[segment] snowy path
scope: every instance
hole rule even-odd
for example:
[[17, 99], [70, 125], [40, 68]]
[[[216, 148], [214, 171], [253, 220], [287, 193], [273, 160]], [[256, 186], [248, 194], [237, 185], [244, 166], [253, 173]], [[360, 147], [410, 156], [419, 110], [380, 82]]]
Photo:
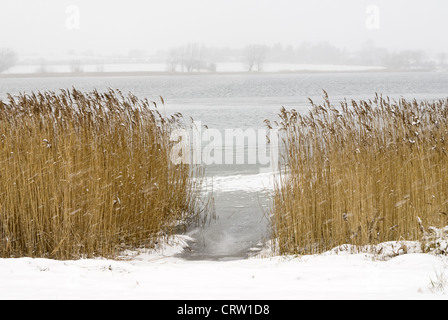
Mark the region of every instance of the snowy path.
[[[276, 300], [303, 299], [448, 299], [448, 257], [425, 254], [405, 254], [386, 261], [373, 260], [371, 255], [357, 254], [349, 254], [309, 256], [294, 258], [276, 257], [226, 261], [189, 261], [174, 257], [172, 251], [163, 253], [141, 254], [127, 261], [116, 261], [101, 259], [90, 259], [75, 261], [58, 261], [43, 259], [20, 258], [16, 259], [0, 259], [0, 299], [199, 299], [272, 299]], [[441, 290], [435, 291], [431, 281], [443, 286]]]

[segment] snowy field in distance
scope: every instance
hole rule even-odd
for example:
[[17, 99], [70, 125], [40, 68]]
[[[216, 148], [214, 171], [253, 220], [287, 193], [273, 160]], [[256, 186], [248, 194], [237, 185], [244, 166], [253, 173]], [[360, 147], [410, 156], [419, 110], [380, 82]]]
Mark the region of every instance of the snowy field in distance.
[[[384, 69], [383, 67], [365, 66], [341, 65], [318, 65], [275, 63], [266, 63], [263, 72], [274, 72], [313, 71], [325, 71], [332, 72], [336, 71], [340, 72], [345, 71], [365, 71], [380, 70]], [[83, 64], [79, 65], [80, 70], [84, 72], [163, 72], [167, 71], [167, 65], [164, 63], [117, 63], [115, 64]], [[216, 71], [225, 73], [236, 72], [247, 72], [246, 68], [243, 63], [235, 62], [225, 62], [223, 63], [217, 63]], [[42, 70], [42, 65], [17, 65], [5, 71], [3, 74], [19, 74], [36, 73]], [[47, 64], [45, 67], [46, 72], [51, 72], [60, 73], [58, 72], [69, 73], [73, 70], [71, 65], [53, 65]]]

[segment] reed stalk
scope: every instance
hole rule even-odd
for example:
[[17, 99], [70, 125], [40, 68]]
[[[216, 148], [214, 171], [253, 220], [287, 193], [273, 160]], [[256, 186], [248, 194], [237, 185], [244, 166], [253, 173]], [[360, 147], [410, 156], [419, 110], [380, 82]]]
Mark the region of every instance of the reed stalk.
[[139, 99], [131, 94], [125, 96], [118, 90], [84, 93], [74, 89], [57, 93], [49, 91], [11, 96], [0, 102], [0, 257], [44, 257], [56, 259], [73, 259], [91, 257], [115, 257], [125, 249], [152, 247], [164, 237], [173, 233], [177, 221], [185, 221], [198, 213], [200, 173], [187, 164], [174, 165], [170, 161], [169, 154], [173, 143], [170, 139], [170, 132], [182, 125], [182, 116], [178, 114], [169, 118], [162, 116], [157, 109], [157, 103]]
[[306, 254], [321, 253], [343, 244], [362, 246], [388, 241], [409, 240], [420, 240], [423, 236], [419, 220], [426, 226], [442, 227], [448, 225], [448, 100], [429, 102], [408, 101], [404, 99], [396, 101], [378, 95], [372, 100], [355, 102], [345, 100], [333, 107], [324, 91], [324, 102], [318, 106], [312, 102], [312, 109], [305, 115], [292, 110], [282, 109], [279, 115], [283, 143], [286, 149], [283, 155], [283, 163], [273, 197], [272, 218], [273, 235], [278, 242], [279, 254]]

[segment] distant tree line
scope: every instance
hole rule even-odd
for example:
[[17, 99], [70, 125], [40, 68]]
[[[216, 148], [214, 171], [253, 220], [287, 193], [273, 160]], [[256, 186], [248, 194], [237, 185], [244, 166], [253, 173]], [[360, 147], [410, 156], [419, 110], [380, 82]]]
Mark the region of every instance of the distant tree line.
[[[29, 64], [35, 64], [39, 66], [37, 72], [42, 73], [48, 72], [48, 66], [55, 64], [68, 64], [72, 73], [83, 72], [83, 64], [96, 64], [98, 72], [104, 71], [104, 63], [141, 63], [162, 62], [166, 64], [166, 70], [170, 72], [215, 72], [217, 68], [217, 62], [231, 62], [241, 64], [246, 72], [263, 72], [267, 63], [318, 64], [378, 66], [391, 70], [433, 70], [438, 69], [448, 71], [448, 54], [443, 52], [436, 55], [430, 56], [422, 50], [405, 50], [392, 52], [384, 48], [377, 47], [371, 42], [366, 42], [360, 49], [354, 50], [341, 49], [327, 42], [312, 43], [304, 42], [297, 46], [277, 44], [270, 46], [258, 44], [253, 44], [240, 48], [222, 48], [210, 47], [197, 43], [187, 43], [150, 56], [141, 50], [130, 51], [128, 56], [123, 55], [106, 57], [97, 57], [92, 54], [82, 56], [72, 54], [71, 60], [63, 61], [52, 61], [42, 58], [25, 62]], [[14, 66], [18, 61], [18, 55], [12, 49], [0, 48], [0, 74]]]
[[0, 73], [4, 72], [5, 71], [14, 66], [17, 62], [17, 55], [14, 51], [10, 49], [4, 48], [5, 49], [0, 49]]
[[172, 49], [168, 53], [165, 53], [168, 72], [216, 71], [216, 62], [241, 62], [247, 72], [262, 72], [267, 63], [321, 64], [377, 66], [395, 70], [422, 69], [434, 69], [440, 67], [447, 68], [448, 57], [445, 53], [441, 53], [436, 57], [430, 57], [422, 50], [406, 50], [393, 52], [386, 49], [377, 47], [371, 42], [367, 42], [358, 50], [341, 49], [327, 42], [312, 43], [305, 42], [295, 47], [290, 45], [286, 46], [279, 44], [271, 46], [253, 44], [240, 49], [218, 48], [212, 48], [197, 44], [188, 44]]
[[349, 51], [345, 49], [341, 49], [325, 41], [320, 43], [303, 43], [297, 47], [287, 46], [285, 47], [279, 44], [269, 48], [267, 53], [270, 62], [283, 62], [305, 64], [341, 64], [352, 65], [381, 66], [390, 69], [404, 70], [407, 69], [431, 69], [440, 66], [446, 66], [446, 56], [443, 52], [436, 57], [430, 57], [422, 50], [406, 50], [393, 52], [386, 49], [377, 47], [371, 42], [366, 42], [359, 50]]

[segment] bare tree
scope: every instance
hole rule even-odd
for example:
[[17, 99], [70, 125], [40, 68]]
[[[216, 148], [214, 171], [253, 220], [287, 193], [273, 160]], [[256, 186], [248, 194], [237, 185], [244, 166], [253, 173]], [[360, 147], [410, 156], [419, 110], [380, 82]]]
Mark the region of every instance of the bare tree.
[[167, 60], [167, 70], [173, 72], [177, 71], [178, 66], [181, 66], [181, 71], [186, 72], [200, 71], [206, 68], [205, 60], [206, 54], [206, 50], [204, 46], [196, 43], [189, 43], [187, 44], [170, 50]]
[[97, 73], [98, 72], [100, 73], [104, 72], [104, 65], [103, 61], [99, 60], [100, 61], [97, 61], [95, 69]]
[[48, 71], [48, 61], [44, 58], [40, 58], [39, 61], [39, 66], [40, 64], [39, 68], [35, 71], [38, 73], [47, 73]]
[[81, 65], [81, 61], [78, 59], [73, 59], [70, 64], [70, 68], [72, 73], [81, 73], [83, 70]]
[[247, 68], [250, 73], [253, 69], [255, 65], [256, 56], [256, 52], [254, 46], [250, 46], [246, 48], [246, 50], [244, 58], [244, 63], [247, 67]]
[[167, 60], [167, 71], [174, 72], [176, 72], [181, 59], [180, 57], [179, 50], [177, 49], [171, 49], [169, 52]]
[[182, 47], [182, 64], [183, 68], [185, 68], [187, 72], [199, 71], [203, 68], [205, 52], [204, 46], [200, 45], [196, 43], [190, 43]]
[[1, 73], [7, 70], [16, 64], [17, 60], [17, 55], [15, 52], [10, 49], [0, 49], [0, 73]]
[[267, 47], [263, 45], [251, 45], [247, 47], [246, 47], [244, 59], [244, 63], [247, 68], [248, 71], [250, 72], [256, 69], [258, 71], [263, 71], [264, 65], [266, 59], [267, 51]]

